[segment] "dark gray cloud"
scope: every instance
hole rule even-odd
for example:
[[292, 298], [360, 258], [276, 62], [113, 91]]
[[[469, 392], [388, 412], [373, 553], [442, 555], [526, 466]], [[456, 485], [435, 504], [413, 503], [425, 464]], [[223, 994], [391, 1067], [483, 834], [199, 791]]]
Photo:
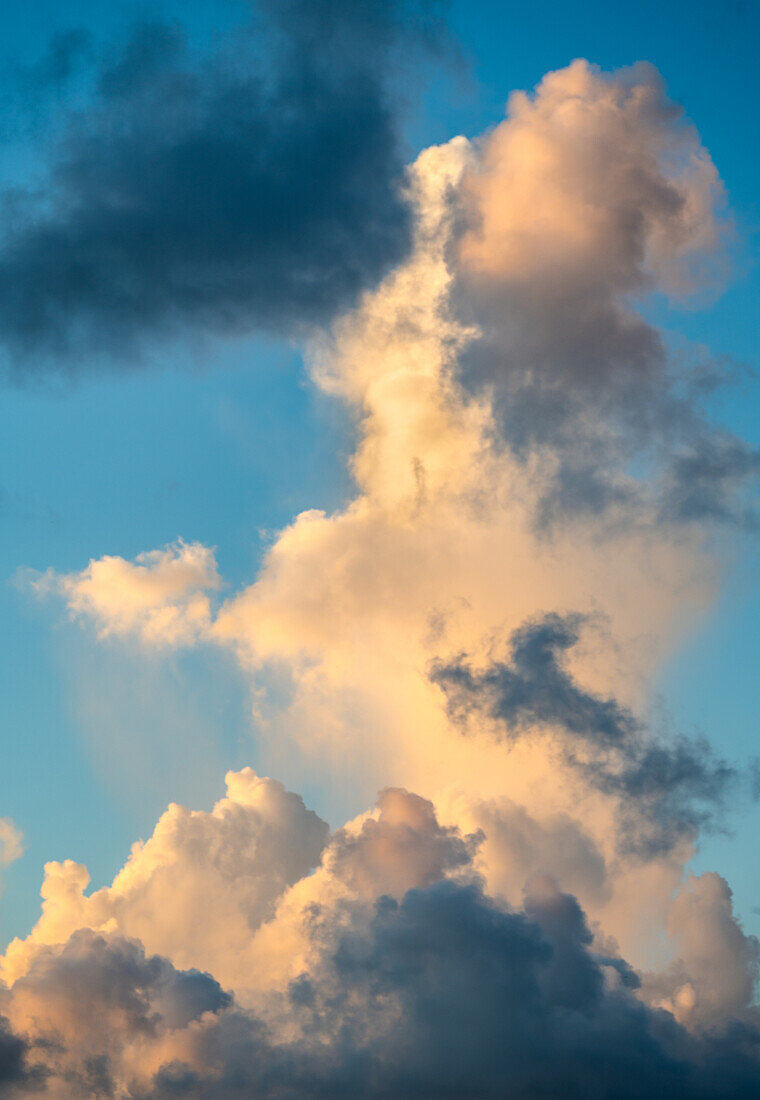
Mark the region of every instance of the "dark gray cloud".
[[662, 518], [685, 522], [702, 522], [709, 520], [755, 529], [758, 523], [756, 500], [748, 499], [747, 484], [760, 473], [760, 451], [737, 437], [721, 433], [713, 434], [697, 440], [688, 448], [675, 455], [666, 476], [666, 485], [661, 508]]
[[535, 514], [536, 529], [545, 535], [564, 522], [577, 517], [615, 522], [720, 525], [754, 531], [758, 523], [757, 494], [760, 454], [742, 438], [710, 422], [702, 407], [705, 393], [681, 385], [683, 380], [670, 372], [660, 341], [653, 336], [651, 370], [611, 376], [593, 384], [580, 384], [561, 360], [553, 373], [515, 360], [485, 336], [465, 351], [462, 363], [464, 385], [476, 392], [484, 386], [491, 388], [500, 440], [507, 444], [518, 459], [527, 463], [537, 454], [552, 454], [555, 471], [538, 493]]
[[757, 528], [757, 481], [760, 470], [760, 453], [742, 438], [711, 423], [703, 408], [705, 394], [671, 372], [659, 337], [651, 330], [651, 353], [647, 369], [612, 372], [601, 379], [579, 379], [561, 356], [545, 367], [510, 356], [484, 326], [484, 335], [465, 351], [461, 366], [464, 384], [477, 393], [484, 386], [492, 391], [499, 438], [526, 464], [539, 453], [553, 455], [554, 471], [536, 497], [535, 520], [537, 530], [546, 534], [565, 521], [578, 517], [615, 522], [722, 525], [751, 530]]
[[465, 733], [473, 717], [484, 719], [506, 742], [551, 728], [558, 735], [560, 748], [569, 764], [583, 773], [596, 787], [608, 793], [622, 796], [621, 813], [626, 819], [621, 841], [651, 851], [667, 847], [683, 834], [717, 822], [729, 792], [736, 787], [737, 772], [724, 761], [714, 757], [706, 740], [681, 736], [657, 739], [625, 706], [581, 687], [563, 666], [562, 656], [578, 642], [583, 616], [550, 614], [517, 628], [510, 638], [510, 660], [494, 660], [484, 669], [476, 671], [466, 657], [432, 664], [430, 676], [445, 692], [448, 714]]
[[184, 1029], [207, 1013], [218, 1013], [231, 1005], [231, 999], [209, 975], [194, 971], [177, 971], [165, 958], [146, 955], [139, 942], [82, 930], [74, 934], [65, 945], [43, 949], [27, 974], [16, 982], [11, 993], [3, 989], [0, 999], [11, 1014], [21, 1004], [22, 1025], [16, 1024], [16, 1034], [5, 1023], [0, 1034], [0, 1081], [6, 1081], [12, 1097], [63, 1085], [71, 1097], [116, 1097], [114, 1069], [126, 1044], [159, 1040], [171, 1029]]
[[[593, 1096], [607, 1076], [611, 1096], [624, 1087], [626, 1075], [638, 1091], [619, 1095], [640, 1095], [655, 1081], [678, 1080], [679, 1070], [654, 1040], [646, 1013], [625, 993], [619, 998], [605, 994], [602, 970], [587, 950], [590, 938], [583, 916], [570, 898], [548, 913], [546, 903], [533, 898], [531, 914], [505, 912], [489, 902], [476, 888], [442, 883], [426, 891], [411, 891], [401, 903], [380, 902], [369, 935], [343, 942], [336, 959], [341, 981], [349, 989], [360, 989], [379, 1017], [387, 997], [399, 997], [401, 1010], [396, 1023], [370, 1045], [383, 1086], [369, 1095], [402, 1097], [441, 1096]], [[534, 917], [545, 917], [544, 927]]]
[[0, 1085], [21, 1080], [27, 1076], [24, 1064], [27, 1044], [18, 1035], [14, 1034], [9, 1022], [4, 1016], [0, 1016]]
[[470, 713], [475, 710], [499, 722], [508, 738], [519, 737], [535, 726], [559, 725], [574, 735], [602, 746], [626, 743], [636, 734], [638, 726], [632, 714], [610, 699], [605, 699], [579, 687], [561, 664], [561, 656], [577, 643], [583, 619], [582, 615], [561, 615], [553, 613], [519, 627], [510, 637], [511, 663], [495, 661], [482, 671], [476, 673], [464, 658], [448, 663], [435, 662], [431, 672], [431, 679], [445, 690], [449, 715], [460, 725], [466, 725]]
[[[633, 996], [638, 981], [623, 961], [594, 955], [585, 918], [575, 900], [545, 883], [527, 897], [525, 912], [505, 912], [474, 887], [442, 882], [427, 889], [411, 890], [400, 902], [381, 898], [368, 927], [362, 924], [342, 936], [326, 973], [304, 993], [305, 979], [292, 992], [293, 1009], [307, 1020], [307, 1040], [295, 1048], [273, 1048], [244, 1082], [228, 1066], [224, 1079], [210, 1084], [185, 1079], [186, 1092], [173, 1093], [165, 1076], [151, 1096], [238, 1097], [257, 1087], [261, 1096], [366, 1097], [402, 1100], [509, 1097], [518, 1100], [589, 1098], [628, 1100], [660, 1095], [690, 1098], [750, 1097], [760, 1081], [756, 1023], [738, 1023], [716, 1037], [690, 1037], [664, 1012], [649, 1009]], [[261, 1072], [273, 1056], [277, 1069]], [[175, 1066], [173, 1087], [182, 1079]]]
[[109, 1014], [117, 1016], [127, 1034], [152, 1034], [158, 1024], [171, 1028], [182, 1028], [205, 1013], [218, 1011], [231, 1003], [231, 999], [209, 975], [196, 971], [176, 971], [167, 960], [157, 956], [147, 956], [139, 942], [118, 937], [107, 937], [85, 929], [75, 933], [62, 948], [47, 948], [36, 958], [28, 974], [17, 981], [13, 995], [22, 997], [30, 991], [43, 1002], [55, 1005], [63, 998], [70, 999], [69, 1012], [82, 1011], [84, 1021], [98, 1021], [107, 1031]]
[[[97, 64], [91, 103], [71, 110], [51, 157], [48, 174], [39, 190], [15, 199], [5, 220], [0, 251], [0, 338], [6, 363], [17, 372], [111, 358], [130, 360], [145, 350], [148, 338], [171, 335], [242, 334], [258, 329], [283, 333], [328, 319], [401, 257], [408, 245], [409, 215], [402, 194], [404, 156], [399, 135], [399, 99], [405, 64], [415, 50], [436, 40], [435, 3], [376, 0], [359, 5], [333, 0], [317, 5], [289, 0], [258, 5], [256, 25], [242, 29], [215, 53], [197, 54], [178, 25], [145, 22]], [[76, 36], [54, 43], [43, 67], [62, 81], [83, 42]]]
[[[128, 1083], [130, 1060], [120, 1058], [135, 1034], [147, 1056], [156, 1057], [150, 1042], [168, 1035], [168, 1022], [156, 1004], [156, 990], [173, 988], [181, 978], [165, 961], [147, 960], [136, 945], [96, 936], [77, 940], [78, 970], [54, 965], [53, 956], [63, 957], [69, 948], [52, 950], [44, 986], [36, 988], [33, 973], [21, 995], [58, 996], [61, 1013], [76, 1012], [81, 995], [94, 996], [111, 1029], [73, 1031], [37, 1048], [53, 1084], [67, 1083], [72, 1095], [83, 1097], [129, 1095], [132, 1100], [284, 1098], [401, 1100], [483, 1098], [636, 1100], [661, 1094], [689, 1100], [742, 1100], [760, 1089], [760, 1034], [753, 1011], [717, 1032], [689, 1036], [667, 1012], [650, 1009], [635, 997], [638, 981], [622, 959], [595, 955], [586, 919], [576, 901], [545, 880], [528, 890], [524, 912], [507, 910], [485, 897], [477, 886], [443, 882], [408, 892], [400, 902], [387, 897], [374, 904], [368, 920], [363, 906], [356, 910], [317, 970], [292, 985], [289, 998], [290, 1027], [300, 1037], [278, 1044], [257, 1016], [224, 1002], [210, 980], [182, 1019], [175, 1019], [172, 1043], [192, 1020], [178, 1045], [185, 1057], [168, 1057], [147, 1083]], [[126, 1006], [131, 1031], [112, 1014], [116, 1003]]]

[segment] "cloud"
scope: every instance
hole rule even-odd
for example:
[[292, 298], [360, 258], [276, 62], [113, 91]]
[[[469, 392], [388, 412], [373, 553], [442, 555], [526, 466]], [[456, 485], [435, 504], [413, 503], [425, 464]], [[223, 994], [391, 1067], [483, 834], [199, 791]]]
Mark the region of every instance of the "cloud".
[[192, 643], [207, 630], [211, 620], [211, 606], [207, 592], [217, 589], [220, 584], [213, 550], [198, 543], [186, 543], [181, 540], [162, 549], [139, 554], [133, 563], [112, 554], [93, 561], [80, 573], [57, 575], [52, 569], [43, 574], [27, 576], [26, 580], [36, 592], [43, 595], [52, 591], [61, 594], [74, 615], [89, 616], [97, 626], [100, 637], [137, 635], [147, 645], [179, 645]]
[[373, 896], [381, 895], [401, 896], [413, 887], [425, 887], [444, 878], [446, 874], [469, 864], [473, 850], [479, 839], [476, 835], [461, 839], [457, 829], [440, 827], [432, 803], [406, 791], [387, 789], [380, 794], [377, 804], [378, 817], [367, 817], [358, 833], [339, 831], [333, 838], [329, 855], [332, 870], [355, 894]]
[[453, 801], [443, 793], [437, 801], [439, 811], [447, 821], [456, 820], [461, 829], [471, 831], [480, 841], [473, 855], [473, 864], [485, 883], [489, 893], [517, 906], [522, 898], [526, 883], [537, 875], [546, 876], [598, 912], [612, 895], [614, 874], [599, 845], [581, 820], [568, 813], [543, 814], [541, 806], [528, 808], [504, 797], [490, 800], [455, 795]]
[[637, 725], [633, 716], [611, 699], [604, 699], [580, 688], [560, 665], [559, 657], [578, 642], [581, 619], [578, 615], [564, 616], [553, 613], [520, 627], [511, 636], [512, 665], [496, 661], [482, 673], [474, 673], [465, 661], [444, 665], [434, 663], [430, 677], [445, 690], [448, 708], [455, 720], [465, 724], [473, 702], [489, 712], [492, 718], [503, 724], [508, 735], [516, 735], [536, 727], [561, 725], [571, 733], [590, 740], [600, 746], [612, 746], [631, 738], [636, 733]]
[[720, 179], [695, 130], [683, 121], [681, 109], [667, 99], [658, 72], [645, 63], [608, 75], [581, 59], [545, 76], [532, 95], [517, 91], [509, 99], [506, 118], [482, 142], [479, 157], [463, 184], [469, 223], [458, 245], [463, 279], [472, 281], [482, 304], [498, 309], [489, 319], [502, 340], [510, 341], [492, 361], [495, 380], [508, 386], [511, 371], [559, 382], [561, 373], [579, 391], [594, 385], [605, 400], [616, 381], [657, 372], [664, 351], [658, 335], [628, 303], [630, 294], [658, 288], [678, 294], [694, 289], [722, 243], [715, 208], [721, 197]]
[[[619, 515], [649, 506], [653, 487], [632, 474], [634, 456], [646, 455], [645, 468], [666, 461], [669, 448], [682, 448], [662, 507], [670, 522], [694, 518], [744, 521], [735, 499], [758, 468], [747, 446], [707, 424], [694, 403], [678, 392], [677, 375], [669, 361], [666, 336], [647, 320], [641, 306], [654, 291], [678, 301], [697, 291], [716, 290], [725, 278], [730, 230], [720, 178], [694, 127], [667, 96], [658, 72], [644, 63], [608, 75], [582, 59], [545, 76], [533, 92], [512, 94], [505, 119], [481, 139], [461, 189], [463, 231], [458, 240], [456, 306], [465, 322], [480, 330], [461, 358], [459, 369], [466, 386], [492, 392], [501, 435], [525, 459], [539, 451], [553, 456], [555, 472], [538, 501], [537, 522], [547, 528], [572, 515]], [[700, 483], [692, 498], [679, 477], [687, 464]]]
[[[334, 514], [304, 511], [274, 541], [253, 584], [211, 607], [219, 581], [211, 549], [179, 543], [131, 561], [107, 556], [77, 574], [41, 578], [99, 631], [151, 644], [214, 643], [233, 651], [251, 687], [259, 766], [275, 759], [289, 786], [326, 780], [349, 821], [333, 832], [282, 785], [246, 770], [228, 775], [228, 794], [207, 814], [172, 805], [111, 884], [88, 895], [88, 871], [72, 861], [47, 865], [41, 918], [29, 936], [10, 945], [2, 966], [9, 988], [0, 1005], [32, 1064], [59, 1088], [147, 1098], [504, 1096], [754, 1097], [760, 1083], [760, 1024], [755, 1003], [757, 946], [742, 929], [723, 879], [686, 875], [701, 829], [715, 820], [736, 775], [700, 741], [656, 734], [640, 717], [662, 661], [710, 600], [717, 568], [704, 537], [721, 506], [737, 518], [735, 491], [752, 464], [674, 388], [661, 336], [635, 309], [634, 298], [650, 289], [689, 291], [718, 255], [720, 186], [709, 157], [647, 67], [606, 75], [579, 61], [511, 102], [507, 119], [479, 142], [460, 138], [423, 152], [407, 174], [413, 241], [402, 261], [306, 347], [312, 378], [356, 413], [355, 497]], [[163, 47], [155, 36], [113, 65], [103, 95], [133, 96], [141, 79], [150, 90], [176, 46], [169, 34]], [[69, 967], [96, 1007], [122, 964], [129, 980], [90, 1029], [61, 994], [61, 1024], [35, 1010], [38, 987], [54, 1008]], [[703, 512], [689, 519], [671, 498], [690, 475]], [[291, 58], [336, 11], [310, 8]], [[348, 6], [335, 49], [351, 56], [357, 8]], [[383, 42], [384, 6], [360, 8]], [[699, 470], [677, 466], [700, 442]]]
[[[411, 54], [439, 38], [433, 6], [382, 0], [357, 8], [340, 0], [328, 0], [315, 16], [309, 4], [294, 0], [288, 4], [259, 4], [256, 26], [240, 28], [225, 45], [199, 56], [178, 25], [143, 21], [116, 50], [98, 60], [90, 103], [83, 109], [73, 105], [53, 146], [48, 171], [36, 193], [16, 194], [13, 225], [7, 225], [0, 254], [0, 323], [5, 364], [20, 375], [49, 368], [79, 369], [114, 358], [123, 364], [139, 360], [159, 338], [300, 331], [346, 307], [405, 253], [409, 237], [409, 214], [401, 193], [404, 169], [399, 130], [398, 78]], [[81, 44], [77, 38], [56, 41], [47, 64], [61, 77]]]
[[669, 928], [675, 939], [677, 954], [664, 973], [644, 976], [649, 1001], [657, 1001], [673, 1013], [678, 1020], [707, 1029], [719, 1027], [726, 1018], [754, 1020], [756, 1014], [755, 995], [757, 988], [760, 947], [755, 937], [744, 933], [732, 910], [732, 893], [725, 879], [711, 871], [698, 876], [690, 876], [676, 897], [669, 916]]
[[755, 480], [760, 469], [760, 452], [739, 439], [717, 433], [711, 437], [696, 440], [692, 446], [676, 454], [666, 474], [666, 487], [662, 504], [662, 514], [685, 522], [700, 523], [711, 520], [733, 524], [751, 529], [756, 528], [758, 520], [754, 499], [747, 500], [746, 484]]
[[177, 966], [207, 968], [229, 985], [244, 975], [251, 941], [257, 927], [271, 916], [279, 896], [318, 864], [328, 833], [327, 825], [275, 780], [261, 778], [248, 768], [227, 774], [227, 793], [208, 814], [172, 804], [159, 820], [150, 839], [134, 845], [129, 859], [111, 885], [86, 895], [89, 877], [86, 867], [70, 860], [47, 864], [42, 889], [43, 913], [30, 937], [10, 944], [2, 968], [2, 976], [9, 982], [25, 971], [43, 947], [63, 942], [80, 927], [117, 931], [126, 936], [139, 938], [148, 950], [169, 957]]
[[[371, 1043], [384, 1093], [403, 1097], [429, 1094], [532, 1095], [553, 1095], [568, 1087], [581, 1095], [599, 1086], [604, 1062], [609, 1080], [635, 1073], [639, 1088], [646, 1089], [648, 1076], [665, 1081], [673, 1070], [649, 1032], [646, 1014], [631, 998], [605, 995], [602, 971], [586, 951], [590, 936], [571, 898], [542, 928], [534, 917], [547, 918], [546, 908], [534, 898], [531, 915], [501, 911], [476, 889], [447, 883], [407, 894], [401, 903], [379, 903], [367, 937], [346, 937], [336, 956], [339, 979], [355, 996], [357, 987], [381, 1019], [385, 998], [399, 999], [399, 1010]], [[568, 1048], [575, 1050], [573, 1069], [568, 1075]], [[600, 1024], [603, 1004], [608, 1026]]]
[[11, 1083], [23, 1080], [29, 1081], [31, 1075], [27, 1074], [24, 1068], [24, 1056], [27, 1048], [24, 1040], [14, 1033], [5, 1017], [0, 1016], [0, 1083], [7, 1086]]
[[[582, 620], [578, 615], [563, 616], [553, 613], [519, 627], [510, 638], [511, 662], [492, 660], [484, 669], [475, 671], [463, 656], [449, 663], [433, 662], [430, 678], [443, 689], [450, 718], [467, 734], [473, 712], [494, 724], [498, 736], [508, 741], [523, 737], [537, 737], [548, 730], [560, 735], [559, 746], [569, 767], [576, 767], [602, 790], [621, 794], [623, 815], [628, 816], [632, 803], [638, 807], [635, 818], [639, 835], [629, 837], [621, 830], [620, 842], [655, 847], [672, 845], [683, 832], [694, 834], [698, 826], [704, 826], [724, 807], [727, 796], [736, 783], [738, 773], [723, 761], [714, 759], [706, 742], [681, 736], [669, 741], [657, 740], [629, 711], [614, 700], [583, 689], [562, 665], [561, 656], [578, 643]], [[641, 818], [649, 827], [641, 829]]]
[[24, 1035], [25, 1069], [20, 1095], [24, 1095], [24, 1076], [38, 1079], [48, 1095], [92, 1097], [117, 1095], [125, 1073], [134, 1072], [129, 1058], [150, 1063], [150, 1057], [207, 1015], [221, 1011], [231, 1000], [211, 977], [196, 971], [179, 972], [159, 956], [147, 956], [138, 942], [81, 931], [76, 932], [65, 944], [41, 951], [28, 973], [2, 998], [17, 1034]]
[[[634, 966], [648, 960], [654, 938], [692, 852], [697, 817], [685, 826], [687, 809], [712, 810], [711, 768], [686, 780], [675, 774], [677, 754], [642, 760], [628, 716], [642, 708], [649, 677], [709, 597], [713, 564], [702, 551], [700, 529], [642, 520], [638, 508], [622, 507], [618, 525], [595, 516], [555, 529], [550, 540], [535, 528], [535, 505], [552, 482], [553, 466], [538, 455], [526, 462], [498, 441], [498, 425], [486, 394], [474, 396], [459, 384], [460, 355], [479, 335], [460, 321], [452, 303], [462, 182], [478, 153], [464, 138], [422, 153], [409, 174], [415, 212], [415, 243], [409, 258], [309, 348], [309, 363], [318, 385], [352, 405], [359, 417], [359, 440], [352, 462], [358, 493], [334, 516], [313, 510], [297, 516], [272, 545], [256, 581], [178, 633], [174, 621], [188, 594], [161, 594], [156, 615], [123, 619], [119, 578], [114, 604], [81, 604], [99, 631], [128, 633], [141, 642], [183, 642], [195, 636], [233, 650], [251, 687], [260, 769], [282, 775], [291, 788], [328, 782], [341, 816], [350, 818], [368, 805], [378, 787], [407, 788], [448, 808], [445, 825], [488, 831], [478, 869], [492, 888], [518, 894], [528, 874], [542, 869], [573, 889], [592, 920], [602, 922]], [[425, 675], [432, 659], [448, 666], [465, 652], [477, 668], [487, 663], [491, 643], [556, 607], [594, 616], [603, 607], [610, 634], [567, 649], [565, 693], [577, 709], [576, 724], [605, 712], [607, 730], [622, 723], [627, 755], [606, 761], [603, 736], [575, 744], [575, 767], [545, 737], [521, 736], [508, 750], [476, 714], [467, 739], [448, 715], [438, 686]], [[648, 845], [653, 807], [664, 846]], [[664, 787], [673, 780], [675, 807], [670, 809]], [[117, 571], [131, 577], [136, 566], [121, 562]], [[564, 862], [547, 851], [554, 844], [568, 856]], [[627, 796], [646, 775], [646, 791]], [[514, 876], [503, 870], [516, 851]], [[73, 574], [71, 594], [83, 577]]]
[[20, 858], [24, 851], [22, 833], [9, 818], [1, 818], [0, 823], [0, 865], [6, 866]]
[[[179, 1095], [206, 1100], [297, 1095], [309, 1098], [351, 1096], [412, 1098], [435, 1095], [517, 1096], [555, 1095], [642, 1097], [666, 1091], [684, 1098], [750, 1097], [760, 1081], [757, 1010], [743, 1004], [741, 1020], [709, 1030], [684, 1030], [670, 1012], [642, 1001], [638, 978], [615, 952], [598, 950], [581, 907], [546, 876], [533, 878], [519, 907], [508, 907], [442, 865], [433, 877], [423, 870], [417, 885], [393, 895], [367, 894], [362, 882], [343, 876], [340, 895], [326, 893], [327, 878], [340, 868], [345, 852], [290, 889], [302, 897], [302, 933], [311, 945], [307, 964], [275, 998], [247, 1008], [205, 973], [176, 967], [115, 932], [76, 931], [65, 943], [40, 949], [27, 970], [0, 998], [19, 1057], [18, 1075], [36, 1075], [52, 1095], [126, 1095], [152, 1100]], [[444, 835], [429, 805], [404, 791], [382, 799], [378, 816], [348, 827], [359, 840], [351, 855], [374, 864], [378, 835], [367, 822], [382, 822], [400, 838], [405, 828], [430, 838]], [[271, 924], [289, 917], [285, 904]]]
[[0, 871], [20, 858], [24, 852], [23, 834], [11, 819], [7, 818], [0, 818]]

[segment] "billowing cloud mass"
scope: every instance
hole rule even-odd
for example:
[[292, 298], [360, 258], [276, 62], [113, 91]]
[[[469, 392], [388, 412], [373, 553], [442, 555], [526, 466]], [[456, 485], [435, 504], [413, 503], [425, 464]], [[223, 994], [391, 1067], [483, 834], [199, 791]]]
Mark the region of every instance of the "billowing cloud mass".
[[[326, 0], [317, 6], [298, 0], [257, 3], [256, 22], [240, 28], [215, 50], [199, 53], [178, 24], [139, 23], [123, 43], [95, 59], [89, 103], [76, 98], [51, 142], [50, 165], [41, 185], [27, 195], [15, 188], [0, 251], [0, 345], [6, 364], [14, 373], [84, 366], [88, 356], [128, 363], [150, 351], [150, 341], [163, 336], [244, 335], [262, 329], [279, 333], [305, 329], [347, 306], [404, 254], [409, 242], [409, 211], [401, 193], [404, 167], [399, 116], [408, 57], [440, 41], [434, 3], [383, 0], [356, 5], [346, 0]], [[59, 87], [81, 38], [71, 36], [53, 43], [42, 80], [51, 66]]]
[[[517, 910], [485, 894], [471, 860], [482, 838], [439, 825], [432, 805], [404, 791], [386, 791], [374, 813], [334, 834], [316, 871], [288, 886], [294, 823], [313, 833], [315, 820], [294, 796], [248, 772], [228, 777], [229, 797], [210, 815], [197, 815], [197, 839], [216, 829], [209, 860], [202, 845], [165, 846], [151, 854], [149, 874], [140, 874], [139, 861], [164, 830], [164, 823], [108, 889], [83, 903], [80, 886], [59, 892], [55, 904], [73, 927], [87, 919], [74, 906], [101, 906], [99, 916], [112, 915], [98, 928], [31, 937], [21, 972], [2, 998], [8, 1037], [8, 1076], [22, 1091], [45, 1083], [48, 1095], [169, 1097], [304, 1096], [560, 1096], [644, 1096], [670, 1089], [677, 1096], [748, 1097], [757, 1086], [755, 1019], [744, 963], [757, 952], [735, 923], [717, 875], [694, 880], [673, 908], [677, 925], [694, 909], [682, 955], [658, 982], [677, 986], [675, 1010], [642, 995], [641, 981], [612, 947], [596, 940], [577, 901], [546, 875], [533, 875]], [[233, 829], [218, 827], [227, 815], [254, 805], [257, 793], [270, 822], [258, 824], [260, 846], [245, 860], [237, 883], [242, 900], [249, 884], [278, 862], [280, 899], [262, 924], [260, 913], [240, 935], [210, 874], [210, 863], [237, 869], [241, 839]], [[124, 934], [131, 910], [182, 953], [188, 946], [188, 921], [193, 917], [208, 960], [228, 968], [241, 991], [234, 1000], [208, 973], [182, 968]], [[704, 949], [718, 928], [719, 966], [729, 965], [716, 985], [705, 971]], [[204, 880], [206, 905], [170, 890], [183, 877]], [[690, 1031], [677, 1021], [698, 1003], [704, 1014]], [[131, 871], [130, 902], [123, 908], [113, 903]], [[159, 904], [154, 882], [163, 872], [167, 892]], [[733, 1013], [738, 1034], [724, 1028], [726, 1008]], [[309, 858], [317, 862], [322, 838], [318, 831]], [[266, 830], [285, 811], [285, 829]]]
[[4, 977], [10, 980], [23, 971], [40, 944], [54, 945], [67, 939], [78, 928], [117, 929], [142, 941], [148, 950], [170, 956], [177, 965], [213, 969], [230, 986], [240, 977], [240, 955], [246, 953], [253, 931], [270, 916], [281, 893], [316, 867], [327, 840], [328, 828], [298, 797], [285, 791], [277, 781], [259, 778], [248, 769], [227, 775], [228, 793], [209, 813], [191, 812], [178, 805], [169, 806], [148, 842], [135, 844], [128, 862], [110, 887], [85, 895], [89, 879], [86, 867], [71, 861], [47, 864], [43, 889], [43, 914], [30, 941], [10, 945], [4, 961]]
[[463, 357], [463, 375], [471, 386], [492, 386], [498, 424], [516, 451], [524, 455], [539, 446], [552, 454], [558, 467], [541, 501], [540, 518], [549, 523], [562, 511], [601, 512], [632, 503], [643, 488], [624, 473], [634, 454], [680, 445], [666, 463], [666, 519], [733, 518], [732, 494], [759, 459], [743, 442], [711, 433], [672, 383], [664, 338], [635, 308], [642, 295], [657, 290], [675, 299], [714, 285], [726, 266], [721, 246], [730, 229], [722, 215], [722, 187], [715, 168], [694, 129], [666, 97], [658, 73], [641, 63], [610, 78], [578, 60], [564, 70], [546, 75], [533, 96], [516, 92], [510, 99], [507, 118], [488, 136], [464, 185], [465, 230], [459, 242], [458, 294], [465, 315], [479, 325], [481, 335]]
[[647, 291], [686, 295], [721, 270], [721, 187], [712, 160], [648, 66], [606, 75], [580, 60], [510, 101], [506, 119], [477, 142], [460, 137], [422, 152], [409, 173], [415, 238], [409, 255], [306, 348], [314, 383], [351, 406], [358, 419], [354, 499], [334, 515], [306, 511], [278, 536], [252, 585], [211, 606], [218, 579], [212, 551], [179, 543], [130, 562], [113, 556], [45, 582], [102, 635], [116, 632], [155, 656], [155, 645], [218, 645], [233, 652], [249, 682], [261, 760], [276, 759], [289, 786], [324, 781], [345, 792], [346, 816], [377, 803], [332, 832], [294, 793], [248, 769], [227, 775], [227, 795], [208, 813], [171, 806], [110, 885], [88, 894], [87, 868], [71, 862], [47, 865], [41, 918], [28, 936], [11, 943], [2, 962], [9, 1076], [18, 1095], [44, 1081], [48, 1094], [140, 1098], [337, 1097], [711, 1098], [756, 1096], [760, 1087], [760, 1016], [755, 1002], [759, 944], [741, 928], [724, 878], [686, 872], [702, 830], [722, 821], [726, 800], [740, 796], [739, 772], [701, 741], [662, 730], [649, 712], [649, 687], [661, 661], [710, 601], [718, 568], [706, 538], [713, 521], [745, 520], [752, 452], [707, 421], [685, 368], [673, 371], [663, 337], [638, 312]]

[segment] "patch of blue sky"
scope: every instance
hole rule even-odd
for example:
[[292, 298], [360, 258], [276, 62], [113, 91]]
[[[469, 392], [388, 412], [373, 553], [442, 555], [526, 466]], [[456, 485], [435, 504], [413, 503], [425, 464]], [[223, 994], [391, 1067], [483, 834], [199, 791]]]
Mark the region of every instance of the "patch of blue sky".
[[[4, 766], [0, 773], [0, 806], [25, 832], [28, 854], [7, 872], [0, 936], [22, 931], [36, 909], [41, 867], [48, 858], [86, 859], [98, 883], [116, 872], [136, 836], [145, 836], [168, 800], [208, 805], [221, 794], [224, 770], [255, 761], [254, 735], [249, 722], [247, 688], [224, 656], [208, 650], [176, 657], [142, 658], [117, 643], [103, 647], [80, 624], [69, 622], [58, 600], [38, 602], [14, 580], [20, 567], [71, 571], [106, 553], [129, 557], [180, 538], [216, 546], [221, 573], [231, 592], [253, 579], [272, 535], [306, 507], [337, 508], [352, 491], [344, 460], [351, 448], [351, 423], [336, 404], [318, 395], [305, 379], [300, 357], [288, 347], [249, 343], [218, 349], [205, 368], [188, 369], [175, 360], [167, 368], [87, 375], [74, 384], [5, 389], [0, 407], [0, 468], [3, 472], [0, 610], [0, 686], [4, 700]], [[149, 775], [149, 781], [130, 785], [124, 743], [130, 738]], [[185, 749], [172, 758], [184, 729]], [[110, 716], [105, 701], [109, 691], [115, 700]], [[151, 729], [150, 713], [162, 728]]]

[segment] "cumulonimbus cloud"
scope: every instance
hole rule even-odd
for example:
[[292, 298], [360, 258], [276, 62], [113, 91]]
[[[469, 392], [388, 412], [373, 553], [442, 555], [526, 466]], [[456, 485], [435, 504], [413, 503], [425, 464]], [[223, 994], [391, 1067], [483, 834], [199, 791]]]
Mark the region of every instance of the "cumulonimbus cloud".
[[[199, 641], [232, 649], [252, 686], [261, 756], [273, 745], [289, 779], [337, 778], [355, 810], [383, 787], [377, 806], [332, 832], [294, 795], [249, 771], [228, 776], [228, 795], [208, 814], [171, 806], [110, 886], [87, 895], [87, 870], [74, 862], [48, 865], [41, 919], [26, 939], [13, 942], [3, 961], [11, 1070], [80, 1088], [136, 1097], [419, 1096], [750, 1097], [760, 1088], [760, 1023], [754, 998], [758, 948], [734, 914], [729, 886], [718, 875], [686, 875], [702, 826], [717, 815], [737, 776], [700, 741], [662, 737], [647, 719], [648, 688], [661, 660], [710, 599], [717, 564], [704, 547], [709, 523], [745, 516], [737, 501], [755, 461], [678, 391], [660, 336], [635, 308], [634, 296], [654, 287], [684, 293], [718, 260], [721, 188], [709, 157], [648, 66], [610, 75], [578, 61], [511, 102], [507, 119], [477, 143], [461, 138], [423, 152], [409, 172], [415, 238], [408, 256], [307, 349], [313, 379], [357, 412], [356, 496], [334, 515], [305, 511], [278, 536], [253, 584], [211, 608], [218, 577], [210, 549], [179, 544], [138, 559], [105, 558], [79, 573], [44, 579], [101, 632], [135, 639], [145, 648]], [[72, 973], [108, 1025], [107, 1035], [68, 1005], [64, 975]], [[131, 977], [110, 1002], [104, 975], [122, 965]]]

